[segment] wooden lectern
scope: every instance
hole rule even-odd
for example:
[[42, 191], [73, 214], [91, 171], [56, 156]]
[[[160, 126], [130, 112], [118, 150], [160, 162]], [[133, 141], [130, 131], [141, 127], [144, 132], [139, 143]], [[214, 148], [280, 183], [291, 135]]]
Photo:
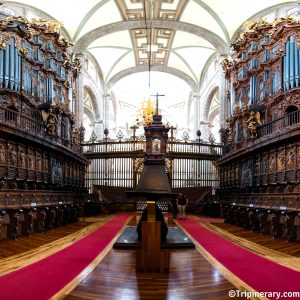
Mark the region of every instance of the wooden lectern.
[[[138, 236], [141, 241], [141, 250], [137, 250], [136, 261], [136, 267], [137, 271], [148, 272], [168, 272], [169, 268], [169, 249], [161, 249], [161, 242], [166, 240], [167, 230], [167, 226], [159, 216], [159, 211], [155, 212], [158, 208], [155, 203], [163, 199], [166, 201], [171, 198], [176, 197], [178, 194], [171, 192], [169, 180], [166, 170], [165, 161], [167, 140], [169, 128], [162, 124], [162, 115], [155, 114], [151, 123], [144, 127], [146, 140], [146, 147], [144, 165], [143, 171], [137, 186], [134, 191], [130, 191], [126, 192], [127, 196], [147, 200], [147, 211], [145, 210], [137, 227]], [[143, 220], [144, 213], [146, 217], [147, 220]]]
[[141, 249], [137, 251], [136, 260], [136, 270], [139, 272], [169, 272], [169, 249], [161, 249], [161, 226], [160, 221], [155, 220], [155, 209], [156, 209], [154, 201], [147, 201], [147, 221], [142, 221], [142, 232]]

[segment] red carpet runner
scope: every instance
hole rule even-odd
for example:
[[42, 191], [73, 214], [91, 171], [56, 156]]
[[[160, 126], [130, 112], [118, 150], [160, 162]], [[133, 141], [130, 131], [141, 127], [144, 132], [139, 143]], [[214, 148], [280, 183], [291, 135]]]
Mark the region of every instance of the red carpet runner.
[[93, 261], [105, 248], [112, 240], [125, 224], [125, 222], [128, 218], [128, 215], [118, 215], [110, 220], [95, 231], [66, 248], [48, 257], [28, 266], [0, 277], [0, 298], [4, 300], [38, 300], [49, 299], [71, 281]]
[[[270, 261], [225, 239], [217, 234], [203, 227], [198, 223], [200, 219], [192, 219], [194, 220], [180, 221], [180, 225], [208, 252], [224, 266], [234, 274], [255, 290], [259, 292], [300, 292], [300, 272], [293, 270]], [[289, 300], [294, 298], [285, 298]], [[269, 298], [273, 300], [277, 298]], [[281, 299], [286, 299], [282, 297]]]

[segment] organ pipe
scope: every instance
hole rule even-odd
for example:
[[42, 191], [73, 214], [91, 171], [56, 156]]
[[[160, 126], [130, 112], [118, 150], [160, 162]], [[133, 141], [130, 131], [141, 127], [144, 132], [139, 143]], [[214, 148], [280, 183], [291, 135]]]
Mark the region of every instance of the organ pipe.
[[283, 57], [283, 87], [284, 91], [292, 89], [299, 86], [299, 75], [300, 65], [299, 67], [300, 61], [300, 52], [293, 36], [291, 36], [286, 43], [285, 48], [285, 54]]

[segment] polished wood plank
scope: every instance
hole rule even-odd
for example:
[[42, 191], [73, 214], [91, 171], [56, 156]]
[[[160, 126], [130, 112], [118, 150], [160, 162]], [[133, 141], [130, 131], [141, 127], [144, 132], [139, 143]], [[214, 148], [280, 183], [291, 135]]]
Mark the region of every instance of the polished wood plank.
[[119, 250], [113, 249], [108, 254], [94, 270], [65, 298], [69, 300], [90, 299], [131, 299], [171, 299], [175, 300], [190, 299], [228, 299], [228, 291], [232, 289], [237, 289], [227, 280], [226, 280], [218, 270], [210, 265], [200, 254], [196, 249], [188, 249], [172, 250], [170, 256], [170, 269], [169, 273], [144, 273], [135, 271], [135, 250]]
[[278, 238], [273, 239], [271, 235], [263, 235], [256, 231], [253, 232], [247, 229], [230, 224], [224, 223], [213, 223], [213, 227], [226, 231], [234, 236], [243, 238], [254, 243], [265, 247], [269, 249], [274, 250], [281, 253], [281, 256], [289, 255], [288, 256], [300, 257], [300, 242], [288, 242], [286, 239]]
[[[91, 269], [79, 284], [74, 290], [70, 289], [62, 295], [68, 294], [65, 299], [75, 300], [84, 299], [153, 299], [170, 299], [175, 300], [180, 299], [229, 299], [228, 292], [233, 289], [249, 290], [249, 287], [245, 285], [237, 278], [211, 257], [209, 254], [202, 250], [199, 244], [196, 249], [185, 249], [171, 250], [170, 259], [170, 269], [169, 273], [146, 273], [136, 272], [135, 265], [135, 250], [124, 250], [108, 249], [94, 265]], [[40, 255], [50, 255], [54, 247], [54, 252], [61, 247], [74, 241], [84, 235], [90, 230], [99, 226], [112, 216], [108, 216], [104, 218], [96, 218], [93, 223], [57, 240], [40, 247], [0, 260], [2, 268], [2, 262], [7, 261], [7, 265], [14, 266], [18, 262], [27, 260], [30, 262], [33, 257], [40, 257]], [[290, 254], [285, 254], [277, 251], [278, 258], [286, 259], [290, 258]], [[60, 234], [54, 229], [44, 234], [51, 233], [51, 239]], [[168, 219], [168, 226], [176, 226], [176, 224], [172, 219]], [[136, 224], [138, 220], [133, 217], [128, 223], [132, 225]], [[208, 226], [212, 230], [213, 226], [221, 225], [219, 229], [224, 225], [230, 224], [213, 224]], [[18, 249], [27, 248], [23, 245], [20, 245]], [[20, 239], [17, 241], [6, 241], [10, 243], [17, 243]], [[272, 242], [281, 242], [281, 240], [272, 240]], [[56, 299], [63, 298], [58, 295]], [[44, 247], [43, 251], [39, 250]], [[26, 239], [30, 240], [32, 237]]]

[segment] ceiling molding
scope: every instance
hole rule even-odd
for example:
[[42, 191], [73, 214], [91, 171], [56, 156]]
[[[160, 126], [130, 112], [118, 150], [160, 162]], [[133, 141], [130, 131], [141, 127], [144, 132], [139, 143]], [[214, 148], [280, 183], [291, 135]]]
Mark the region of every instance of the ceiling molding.
[[[154, 28], [162, 28], [172, 30], [187, 32], [193, 34], [202, 38], [210, 42], [215, 48], [221, 52], [229, 52], [229, 47], [225, 41], [216, 34], [204, 28], [191, 24], [177, 21], [161, 20], [148, 20], [147, 23], [149, 29], [151, 25]], [[145, 20], [139, 20], [137, 21], [125, 21], [109, 24], [95, 29], [87, 33], [81, 37], [76, 43], [74, 47], [75, 52], [81, 52], [88, 48], [88, 47], [93, 41], [106, 35], [120, 31], [134, 29], [145, 28]]]
[[91, 8], [83, 18], [78, 26], [73, 38], [73, 42], [75, 42], [77, 39], [81, 31], [86, 24], [94, 13], [100, 8], [104, 5], [110, 1], [111, 0], [103, 0], [101, 1]]

